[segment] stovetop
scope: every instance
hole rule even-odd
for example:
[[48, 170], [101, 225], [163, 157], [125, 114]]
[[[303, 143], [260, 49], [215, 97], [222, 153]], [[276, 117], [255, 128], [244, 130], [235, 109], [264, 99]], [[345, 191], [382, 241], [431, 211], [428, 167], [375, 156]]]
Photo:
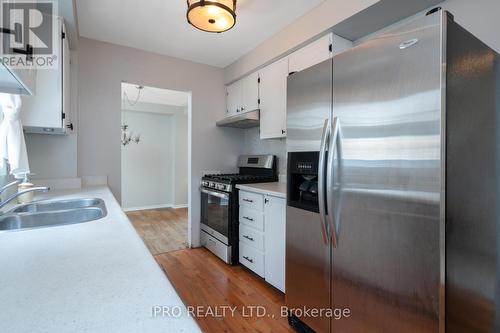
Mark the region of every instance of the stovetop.
[[205, 180], [209, 180], [235, 184], [236, 183], [246, 182], [248, 181], [273, 180], [272, 176], [241, 174], [209, 174], [211, 175], [206, 175], [202, 178]]
[[210, 174], [212, 175], [207, 175], [202, 178], [201, 184], [203, 187], [210, 188], [227, 192], [231, 192], [236, 184], [245, 184], [267, 182], [273, 182], [278, 180], [275, 177], [266, 175], [258, 175], [236, 174]]
[[245, 184], [265, 182], [272, 182], [277, 181], [276, 160], [275, 156], [271, 155], [241, 155], [238, 163], [239, 173], [221, 174], [209, 174], [202, 177], [201, 184], [202, 187], [214, 189], [226, 192], [233, 192], [235, 184]]

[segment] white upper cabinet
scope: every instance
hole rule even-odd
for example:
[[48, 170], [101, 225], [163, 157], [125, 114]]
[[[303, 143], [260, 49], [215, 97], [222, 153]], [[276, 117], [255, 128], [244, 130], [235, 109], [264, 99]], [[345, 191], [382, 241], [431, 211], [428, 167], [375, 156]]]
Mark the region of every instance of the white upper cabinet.
[[35, 96], [22, 96], [22, 104], [21, 119], [23, 124], [24, 130], [29, 133], [58, 134], [65, 134], [67, 128], [66, 124], [70, 123], [69, 119], [70, 111], [70, 91], [69, 87], [70, 81], [69, 75], [70, 69], [70, 58], [69, 45], [66, 35], [64, 24], [62, 18], [56, 18], [60, 33], [59, 39], [55, 41], [55, 49], [58, 53], [58, 67], [55, 69], [38, 69], [36, 77], [36, 84], [37, 88]]
[[332, 42], [333, 34], [330, 33], [324, 36], [300, 49], [289, 55], [289, 73], [294, 73], [302, 70], [312, 66], [319, 63], [332, 57]]
[[241, 80], [242, 94], [241, 112], [253, 111], [259, 109], [259, 72], [254, 72]]
[[259, 89], [260, 97], [260, 139], [282, 138], [286, 136], [286, 97], [287, 87], [288, 65], [288, 58], [284, 58], [271, 64], [260, 71], [260, 85]]
[[229, 116], [250, 111], [257, 110], [259, 107], [258, 100], [259, 102], [259, 73], [255, 72], [231, 84], [226, 87], [227, 101], [227, 107], [226, 114]]
[[227, 107], [226, 114], [229, 116], [236, 114], [240, 111], [240, 102], [242, 98], [242, 92], [241, 83], [242, 82], [238, 81], [226, 87], [227, 99]]

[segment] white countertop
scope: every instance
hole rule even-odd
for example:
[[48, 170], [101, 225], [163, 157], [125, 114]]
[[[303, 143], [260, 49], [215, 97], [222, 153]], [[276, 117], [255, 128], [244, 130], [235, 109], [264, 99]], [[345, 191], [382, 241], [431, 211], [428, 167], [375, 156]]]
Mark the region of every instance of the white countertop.
[[261, 194], [274, 196], [282, 198], [286, 198], [286, 183], [280, 182], [273, 182], [269, 183], [244, 184], [237, 185], [236, 187], [241, 190], [258, 193]]
[[[105, 199], [108, 215], [100, 220], [78, 224], [29, 230], [0, 233], [0, 320], [2, 332], [201, 332], [194, 319], [186, 315], [186, 308], [170, 283], [132, 226], [107, 187], [96, 187], [77, 190], [53, 192], [36, 197], [68, 198], [95, 197]], [[153, 306], [176, 306], [182, 309], [182, 317], [152, 316]]]

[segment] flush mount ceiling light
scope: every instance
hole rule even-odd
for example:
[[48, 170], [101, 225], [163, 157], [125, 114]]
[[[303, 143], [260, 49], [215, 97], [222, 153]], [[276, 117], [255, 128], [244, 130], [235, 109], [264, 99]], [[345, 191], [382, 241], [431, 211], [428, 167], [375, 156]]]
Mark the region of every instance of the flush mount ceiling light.
[[236, 16], [235, 12], [236, 8], [236, 0], [214, 0], [210, 1], [204, 0], [187, 0], [188, 9], [187, 12], [187, 19], [189, 23], [198, 29], [208, 32], [219, 33], [229, 30], [236, 24]]

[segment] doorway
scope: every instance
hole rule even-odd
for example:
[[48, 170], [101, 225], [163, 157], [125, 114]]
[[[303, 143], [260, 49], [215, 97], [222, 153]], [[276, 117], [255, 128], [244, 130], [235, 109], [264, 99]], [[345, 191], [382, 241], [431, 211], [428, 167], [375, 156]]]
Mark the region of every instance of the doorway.
[[178, 250], [188, 247], [188, 118], [190, 94], [186, 92], [170, 90], [122, 82], [121, 99], [121, 165], [122, 207], [140, 236], [153, 255]]

